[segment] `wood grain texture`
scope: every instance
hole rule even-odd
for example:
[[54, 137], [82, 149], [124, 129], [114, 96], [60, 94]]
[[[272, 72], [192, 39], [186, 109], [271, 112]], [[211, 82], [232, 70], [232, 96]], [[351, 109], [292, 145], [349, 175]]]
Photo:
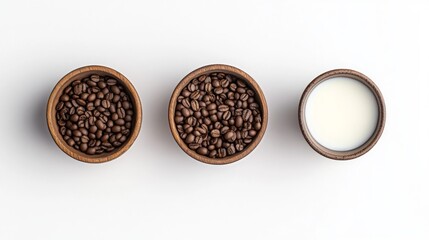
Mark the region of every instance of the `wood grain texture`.
[[[336, 69], [324, 73], [315, 78], [306, 88], [303, 93], [299, 105], [299, 110], [298, 114], [301, 131], [305, 139], [314, 150], [324, 156], [336, 160], [348, 160], [356, 158], [368, 152], [377, 142], [381, 136], [385, 125], [386, 111], [385, 103], [381, 92], [373, 81], [362, 73], [348, 69]], [[347, 151], [335, 151], [327, 148], [317, 142], [310, 133], [306, 124], [305, 115], [305, 108], [308, 97], [315, 87], [320, 83], [334, 77], [346, 77], [354, 79], [366, 85], [373, 93], [376, 99], [378, 106], [378, 112], [379, 114], [376, 128], [372, 136], [361, 146], [355, 149]]]
[[[50, 96], [48, 101], [46, 115], [48, 128], [52, 137], [59, 148], [71, 157], [80, 161], [90, 163], [100, 163], [112, 160], [120, 156], [129, 149], [137, 137], [140, 131], [142, 120], [142, 107], [139, 96], [137, 92], [129, 80], [125, 76], [113, 69], [103, 66], [98, 66], [94, 65], [92, 66], [87, 66], [76, 69], [64, 76], [55, 86]], [[64, 89], [72, 82], [89, 76], [93, 74], [98, 74], [104, 76], [109, 76], [118, 80], [123, 85], [130, 96], [135, 112], [132, 127], [131, 134], [125, 143], [117, 149], [112, 152], [93, 155], [89, 155], [70, 147], [62, 137], [59, 131], [55, 116], [57, 112], [55, 108]]]
[[[168, 119], [171, 132], [175, 140], [183, 151], [191, 157], [204, 163], [219, 165], [222, 164], [228, 164], [239, 160], [243, 158], [253, 151], [262, 139], [267, 127], [268, 121], [268, 107], [262, 90], [253, 78], [243, 71], [235, 67], [221, 64], [216, 64], [212, 65], [208, 65], [194, 70], [183, 78], [176, 87], [172, 94], [168, 109]], [[190, 149], [180, 137], [175, 124], [174, 119], [177, 99], [181, 92], [191, 80], [204, 74], [209, 74], [215, 72], [223, 72], [238, 77], [244, 81], [255, 91], [255, 95], [261, 107], [262, 113], [262, 126], [260, 130], [252, 143], [250, 144], [242, 151], [233, 155], [222, 158], [212, 158], [198, 154], [194, 150]]]

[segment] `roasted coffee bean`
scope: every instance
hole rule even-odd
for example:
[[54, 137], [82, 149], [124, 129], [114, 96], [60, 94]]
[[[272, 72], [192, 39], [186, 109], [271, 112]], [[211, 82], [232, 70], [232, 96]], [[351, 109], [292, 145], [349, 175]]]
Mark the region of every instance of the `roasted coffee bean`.
[[80, 144], [80, 149], [82, 152], [86, 152], [88, 148], [88, 147], [87, 143], [84, 143]]
[[81, 137], [81, 142], [84, 143], [88, 143], [89, 141], [89, 137], [85, 135]]
[[184, 98], [186, 99], [183, 99], [182, 103], [183, 107], [188, 108], [190, 108], [191, 104], [190, 106], [190, 102], [188, 98]]
[[213, 92], [218, 95], [223, 93], [224, 91], [225, 90], [221, 87], [216, 87]]
[[98, 106], [97, 109], [99, 112], [103, 112], [107, 110], [103, 107], [101, 106]]
[[223, 120], [229, 120], [230, 119], [232, 115], [230, 111], [225, 111], [227, 112], [224, 112], [222, 116]]
[[233, 131], [229, 131], [224, 134], [224, 139], [228, 141], [228, 142], [232, 142], [235, 141], [236, 137], [236, 133]]
[[116, 85], [112, 85], [114, 86], [111, 86], [111, 91], [115, 94], [120, 94], [121, 91], [120, 90]]
[[260, 106], [256, 103], [251, 103], [249, 106], [250, 109], [253, 110], [257, 110], [259, 107]]
[[76, 109], [76, 113], [79, 115], [83, 115], [85, 112], [85, 108], [81, 106]]
[[209, 111], [211, 111], [216, 109], [217, 107], [215, 103], [212, 103], [210, 104], [205, 108]]
[[89, 95], [87, 99], [87, 101], [91, 102], [95, 100], [96, 98], [96, 94], [93, 93]]
[[96, 153], [96, 149], [93, 147], [91, 147], [87, 149], [87, 154], [92, 155]]
[[78, 107], [79, 106], [75, 99], [74, 99], [72, 100], [71, 101], [73, 107]]
[[229, 85], [230, 81], [231, 80], [226, 79], [222, 79], [224, 80], [221, 80], [221, 85], [224, 89], [224, 92], [226, 90]]
[[[94, 74], [87, 78], [73, 81], [70, 85], [66, 87], [62, 93], [56, 106], [56, 115], [59, 132], [68, 145], [76, 149], [91, 155], [105, 152], [109, 152], [121, 146], [128, 138], [131, 129], [134, 111], [131, 102], [129, 102], [130, 97], [123, 86], [116, 79], [108, 78]], [[107, 142], [110, 138], [114, 138], [111, 143]], [[110, 145], [101, 145], [106, 142]]]
[[248, 121], [252, 114], [251, 110], [247, 109], [246, 108], [243, 112], [243, 119], [244, 121]]
[[100, 139], [102, 137], [103, 133], [103, 131], [99, 129], [100, 130], [97, 130], [96, 134], [95, 134], [97, 139]]
[[119, 138], [119, 142], [123, 143], [124, 142], [128, 139], [127, 138], [126, 136], [123, 136]]
[[78, 99], [76, 100], [77, 104], [79, 104], [81, 106], [85, 106], [86, 105], [86, 101], [85, 101], [82, 99]]
[[191, 83], [192, 84], [188, 84], [187, 89], [192, 92], [196, 90], [196, 88], [197, 88], [195, 84]]
[[70, 103], [72, 102], [67, 101], [69, 102], [65, 102], [65, 106], [68, 108], [70, 108], [74, 106]]
[[71, 121], [73, 122], [77, 122], [79, 120], [79, 116], [77, 114], [73, 114], [70, 118]]
[[73, 131], [73, 136], [77, 137], [81, 137], [83, 135], [81, 131], [76, 129], [76, 130]]
[[65, 94], [63, 94], [60, 98], [61, 101], [66, 102], [70, 100], [70, 99], [69, 95]]
[[186, 121], [188, 125], [193, 126], [195, 126], [197, 124], [197, 120], [196, 117], [191, 117], [187, 118], [187, 121]]
[[70, 137], [67, 141], [68, 145], [72, 146], [72, 148], [75, 144], [75, 141], [71, 138]]
[[129, 129], [125, 129], [124, 131], [123, 129], [121, 133], [124, 135], [129, 135], [130, 131]]
[[97, 95], [98, 100], [99, 99], [103, 99], [104, 97], [104, 93], [102, 92], [98, 92]]
[[204, 88], [205, 92], [211, 92], [212, 90], [212, 84], [210, 82], [206, 82], [208, 83], [205, 83]]
[[108, 120], [106, 124], [108, 128], [109, 127], [110, 128], [114, 126], [114, 122], [112, 120]]
[[123, 119], [119, 119], [115, 121], [115, 125], [116, 124], [120, 126], [124, 125], [125, 124], [125, 120]]
[[211, 136], [215, 138], [221, 137], [220, 136], [220, 130], [219, 129], [215, 129], [211, 131]]
[[91, 75], [90, 79], [94, 82], [96, 82], [96, 83], [100, 81], [100, 76], [98, 75]]
[[256, 136], [257, 132], [258, 131], [251, 129], [253, 130], [248, 131], [249, 136], [253, 137]]
[[123, 103], [122, 101], [122, 107], [126, 110], [130, 109], [131, 105], [128, 101], [124, 101]]
[[88, 103], [87, 104], [86, 109], [89, 111], [91, 111], [95, 109], [94, 103], [92, 102]]
[[[85, 88], [84, 93], [81, 94], [80, 98], [84, 100], [88, 100], [87, 99], [89, 95], [89, 93], [85, 92], [86, 90], [86, 86]], [[85, 86], [87, 85], [83, 85]]]
[[126, 113], [124, 109], [123, 108], [119, 108], [118, 111], [118, 117], [120, 118], [124, 118], [126, 115]]
[[116, 103], [120, 100], [120, 96], [118, 95], [114, 95], [112, 99], [113, 102]]
[[201, 155], [207, 155], [208, 151], [208, 149], [204, 147], [200, 147], [197, 149], [197, 153]]
[[85, 127], [85, 122], [83, 120], [79, 120], [81, 121], [78, 121], [77, 125], [79, 126], [77, 127]]
[[85, 128], [84, 127], [80, 127], [79, 130], [81, 133], [81, 134], [86, 136], [87, 134], [88, 136], [88, 130]]
[[222, 158], [227, 156], [227, 152], [225, 148], [219, 148], [218, 151], [218, 155], [221, 159]]
[[83, 89], [83, 88], [82, 84], [78, 83], [80, 84], [75, 85], [73, 89], [74, 93], [75, 94], [80, 95], [82, 93]]
[[223, 112], [230, 110], [228, 109], [230, 108], [226, 105], [222, 105], [218, 106], [218, 111]]
[[240, 95], [240, 100], [245, 101], [247, 101], [249, 99], [249, 95], [244, 93]]
[[110, 92], [109, 92], [105, 94], [105, 99], [111, 101], [113, 100], [114, 94]]
[[74, 107], [70, 108], [68, 113], [71, 115], [75, 114], [76, 110], [76, 109], [77, 108]]
[[87, 86], [93, 87], [97, 86], [97, 83], [91, 80], [88, 80], [86, 83], [89, 85]]
[[72, 124], [70, 128], [70, 130], [74, 130], [78, 129], [78, 125], [76, 124]]
[[60, 129], [61, 136], [62, 134], [64, 136], [66, 133], [67, 128], [64, 126], [63, 125]]
[[199, 91], [194, 91], [190, 96], [191, 99], [199, 99], [201, 95]]
[[97, 84], [100, 89], [101, 89], [105, 88], [107, 84], [103, 81], [99, 81], [101, 82], [97, 82], [99, 83]]
[[243, 119], [241, 115], [238, 115], [235, 119], [235, 125], [237, 128], [241, 128], [243, 124]]
[[107, 133], [103, 135], [100, 140], [103, 142], [103, 143], [108, 141], [109, 139], [109, 134]]
[[96, 121], [95, 124], [96, 125], [98, 129], [100, 129], [104, 130], [106, 127], [106, 126], [100, 119]]
[[94, 106], [97, 107], [101, 105], [101, 101], [98, 97], [94, 102]]
[[65, 94], [69, 94], [72, 89], [72, 86], [69, 86], [65, 88], [64, 93]]
[[235, 154], [236, 151], [234, 146], [232, 143], [227, 149], [228, 154], [231, 155]]
[[200, 144], [196, 143], [191, 143], [188, 145], [190, 149], [195, 150], [199, 148], [200, 146]]
[[66, 124], [66, 122], [62, 120], [58, 120], [58, 125], [61, 126], [65, 126]]
[[199, 109], [199, 104], [197, 100], [192, 100], [191, 103], [191, 107], [193, 111], [198, 111]]
[[186, 137], [185, 142], [188, 144], [192, 143], [193, 141], [194, 143], [195, 137], [196, 136], [192, 134], [188, 134]]
[[121, 131], [121, 127], [118, 125], [116, 125], [112, 127], [112, 132], [117, 133]]
[[117, 84], [117, 80], [113, 79], [108, 79], [107, 81], [107, 85], [112, 86]]
[[65, 103], [61, 101], [57, 104], [56, 109], [57, 111], [61, 110], [63, 108], [64, 104]]
[[[191, 80], [182, 90], [177, 99], [176, 109], [174, 119], [180, 137], [183, 139], [190, 149], [195, 151], [199, 154], [215, 158], [221, 158], [233, 155], [244, 150], [257, 134], [262, 127], [262, 119], [260, 106], [254, 92], [246, 82], [236, 77], [226, 73], [220, 72], [215, 72], [208, 75], [201, 75]], [[124, 118], [126, 121], [126, 117], [117, 116], [119, 119]], [[124, 102], [122, 106], [124, 109]]]

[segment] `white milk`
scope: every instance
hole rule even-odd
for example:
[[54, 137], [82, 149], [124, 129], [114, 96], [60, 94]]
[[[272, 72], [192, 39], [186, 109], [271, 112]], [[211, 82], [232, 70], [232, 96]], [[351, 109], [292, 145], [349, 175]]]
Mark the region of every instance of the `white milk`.
[[327, 148], [337, 151], [345, 151], [354, 149], [365, 143], [373, 134], [376, 128], [378, 117], [378, 107], [376, 99], [373, 93], [367, 86], [360, 82], [351, 78], [343, 77], [335, 77], [324, 81], [317, 85], [310, 94], [307, 100], [305, 111], [306, 122], [309, 130], [314, 139], [320, 144]]

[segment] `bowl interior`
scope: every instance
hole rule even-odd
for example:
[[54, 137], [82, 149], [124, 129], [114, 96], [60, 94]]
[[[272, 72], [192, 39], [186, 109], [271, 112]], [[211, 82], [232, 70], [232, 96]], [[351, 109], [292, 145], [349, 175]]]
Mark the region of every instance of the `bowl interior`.
[[[141, 123], [141, 104], [137, 93], [131, 83], [121, 74], [112, 69], [101, 66], [88, 66], [72, 71], [60, 80], [53, 90], [49, 99], [47, 112], [48, 126], [51, 133], [56, 143], [65, 153], [78, 160], [86, 162], [93, 162], [95, 163], [109, 161], [119, 156], [127, 150], [131, 145], [133, 143], [139, 132]], [[111, 152], [93, 155], [89, 155], [74, 148], [68, 145], [60, 133], [58, 125], [55, 117], [56, 115], [56, 106], [65, 88], [69, 86], [73, 81], [82, 79], [90, 76], [94, 74], [111, 77], [119, 81], [129, 96], [133, 105], [134, 113], [131, 128], [131, 133], [126, 141], [119, 147]]]
[[[193, 71], [183, 78], [183, 80], [178, 84], [173, 93], [170, 101], [169, 110], [169, 119], [170, 129], [176, 141], [183, 151], [193, 158], [202, 162], [212, 164], [228, 164], [239, 160], [249, 154], [260, 142], [266, 130], [268, 118], [268, 109], [264, 95], [261, 89], [254, 79], [242, 70], [231, 66], [225, 65], [218, 64], [202, 67]], [[197, 152], [189, 148], [182, 138], [181, 139], [177, 130], [175, 121], [174, 120], [175, 111], [177, 103], [177, 99], [181, 92], [187, 85], [193, 79], [205, 74], [209, 74], [215, 72], [221, 72], [235, 76], [246, 83], [248, 87], [252, 89], [255, 93], [255, 100], [260, 104], [262, 119], [262, 126], [252, 142], [242, 151], [223, 158], [212, 158], [198, 154]]]

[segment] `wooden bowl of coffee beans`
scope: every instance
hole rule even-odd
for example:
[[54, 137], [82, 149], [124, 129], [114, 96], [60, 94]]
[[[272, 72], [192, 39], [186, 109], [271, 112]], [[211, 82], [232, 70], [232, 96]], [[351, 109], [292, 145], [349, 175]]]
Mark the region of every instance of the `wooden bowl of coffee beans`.
[[266, 101], [263, 93], [254, 79], [240, 69], [227, 65], [217, 64], [205, 66], [195, 70], [184, 77], [174, 90], [169, 105], [168, 115], [170, 129], [174, 138], [183, 151], [193, 158], [202, 162], [210, 164], [227, 164], [240, 160], [251, 152], [261, 140], [265, 132], [268, 121], [268, 111]]
[[63, 77], [54, 88], [49, 98], [47, 108], [47, 122], [49, 130], [55, 142], [62, 151], [74, 158], [81, 161], [91, 163], [99, 163], [109, 161], [118, 157], [130, 148], [139, 133], [142, 120], [142, 109], [138, 93], [128, 79], [120, 73], [110, 68], [102, 66], [85, 66], [72, 71]]

